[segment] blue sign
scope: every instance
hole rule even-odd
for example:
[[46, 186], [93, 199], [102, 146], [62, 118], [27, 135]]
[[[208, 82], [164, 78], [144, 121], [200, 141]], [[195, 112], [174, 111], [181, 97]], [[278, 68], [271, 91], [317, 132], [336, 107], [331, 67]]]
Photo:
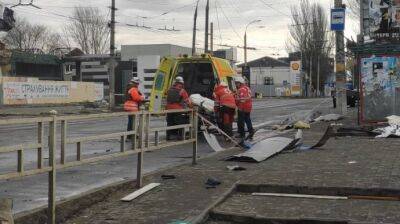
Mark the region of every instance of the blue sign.
[[331, 9], [331, 30], [334, 31], [344, 31], [345, 27], [345, 9], [343, 8], [339, 8], [335, 9]]

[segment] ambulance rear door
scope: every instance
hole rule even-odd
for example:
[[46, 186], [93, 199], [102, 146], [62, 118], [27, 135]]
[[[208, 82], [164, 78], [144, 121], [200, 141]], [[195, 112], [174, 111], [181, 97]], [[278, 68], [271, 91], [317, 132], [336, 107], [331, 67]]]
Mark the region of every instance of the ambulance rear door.
[[167, 57], [163, 58], [154, 78], [154, 82], [152, 91], [150, 99], [150, 105], [149, 110], [152, 112], [159, 112], [163, 110], [164, 109], [163, 104], [163, 100], [165, 96], [166, 91], [168, 90], [171, 84], [171, 79], [176, 63], [176, 59], [171, 57]]

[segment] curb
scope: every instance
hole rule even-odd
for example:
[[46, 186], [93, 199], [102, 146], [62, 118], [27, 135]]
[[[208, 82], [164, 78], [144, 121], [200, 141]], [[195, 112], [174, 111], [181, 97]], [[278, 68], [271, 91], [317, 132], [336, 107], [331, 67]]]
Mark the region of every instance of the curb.
[[285, 219], [269, 217], [266, 217], [254, 215], [239, 214], [235, 213], [221, 212], [212, 211], [210, 215], [212, 220], [219, 221], [223, 221], [233, 223], [242, 224], [246, 224], [250, 223], [255, 224], [347, 224], [351, 223], [347, 221], [342, 221], [326, 219], [325, 220], [321, 219]]

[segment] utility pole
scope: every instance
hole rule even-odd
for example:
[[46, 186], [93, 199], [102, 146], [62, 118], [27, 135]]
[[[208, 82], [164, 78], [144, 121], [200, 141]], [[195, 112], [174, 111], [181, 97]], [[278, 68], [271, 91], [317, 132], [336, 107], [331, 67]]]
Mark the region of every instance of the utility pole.
[[247, 32], [245, 32], [244, 37], [244, 62], [246, 68], [247, 66]]
[[196, 39], [197, 23], [197, 19], [198, 9], [198, 5], [199, 1], [197, 1], [197, 3], [194, 16], [193, 34], [192, 47], [192, 56], [194, 56], [196, 52]]
[[363, 42], [364, 36], [364, 0], [359, 0], [360, 6], [360, 31], [359, 40], [358, 40], [359, 42]]
[[[347, 113], [347, 108], [346, 85], [345, 62], [345, 56], [344, 35], [344, 31], [340, 30], [339, 31], [335, 31], [336, 35], [336, 90], [338, 102], [338, 112], [344, 115], [345, 114]], [[340, 9], [344, 7], [342, 1], [343, 0], [335, 0], [335, 9]]]
[[207, 0], [206, 10], [205, 27], [205, 53], [208, 53], [209, 41], [208, 43], [209, 35], [209, 0]]
[[214, 45], [213, 47], [214, 44], [213, 41], [214, 37], [214, 33], [213, 22], [211, 22], [210, 27], [210, 53], [213, 54], [214, 49]]
[[313, 54], [311, 50], [310, 57], [310, 66], [309, 77], [309, 81], [308, 96], [311, 97], [312, 97], [312, 78], [313, 62]]
[[115, 0], [111, 0], [111, 11], [110, 32], [110, 51], [109, 72], [109, 103], [110, 109], [114, 108], [115, 106], [115, 10], [116, 12], [115, 4]]
[[316, 66], [318, 67], [317, 70], [317, 97], [320, 97], [320, 55], [318, 55], [317, 60], [318, 65]]

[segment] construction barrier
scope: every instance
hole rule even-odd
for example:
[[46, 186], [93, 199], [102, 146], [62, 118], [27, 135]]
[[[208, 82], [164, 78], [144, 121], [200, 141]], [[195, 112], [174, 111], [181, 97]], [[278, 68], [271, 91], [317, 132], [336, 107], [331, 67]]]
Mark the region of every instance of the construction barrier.
[[[137, 154], [137, 171], [136, 186], [140, 188], [142, 185], [144, 153], [148, 151], [153, 151], [169, 147], [188, 144], [192, 144], [193, 153], [192, 162], [195, 166], [197, 162], [197, 141], [198, 119], [196, 109], [192, 110], [174, 110], [158, 112], [148, 112], [146, 111], [134, 113], [125, 112], [115, 113], [85, 115], [67, 116], [55, 116], [49, 117], [8, 119], [0, 120], [0, 125], [28, 125], [37, 124], [37, 141], [23, 144], [0, 147], [0, 154], [17, 152], [17, 170], [14, 172], [0, 173], [0, 180], [6, 180], [31, 176], [48, 172], [48, 224], [56, 224], [56, 173], [61, 169], [83, 165], [130, 155]], [[97, 119], [105, 120], [120, 117], [126, 117], [133, 116], [133, 131], [125, 132], [110, 133], [98, 135], [79, 137], [68, 137], [68, 123], [72, 121], [81, 121]], [[107, 139], [120, 139], [120, 152], [98, 156], [94, 155], [88, 158], [82, 158], [82, 143], [87, 142], [93, 142]], [[190, 118], [188, 124], [172, 126], [151, 127], [150, 120], [152, 116], [165, 116], [170, 113], [177, 113], [188, 114]], [[183, 130], [189, 130], [189, 136], [186, 136], [186, 131], [182, 131], [182, 140], [176, 141], [161, 141], [159, 137], [161, 132], [165, 132], [169, 130]], [[24, 153], [27, 150], [37, 150], [37, 159], [35, 169], [25, 170]], [[66, 161], [66, 144], [76, 144], [76, 157], [71, 161]], [[49, 151], [49, 162], [47, 166], [43, 162], [43, 151], [47, 148]], [[48, 136], [49, 141], [47, 146], [45, 144], [45, 123], [49, 126]], [[131, 144], [128, 148], [126, 145], [126, 140], [128, 136], [132, 137]], [[57, 136], [61, 136], [60, 137], [61, 146], [57, 148]], [[57, 125], [61, 125], [61, 133], [58, 135], [57, 130]], [[61, 156], [57, 159], [58, 150]], [[153, 141], [150, 137], [154, 137]]]

